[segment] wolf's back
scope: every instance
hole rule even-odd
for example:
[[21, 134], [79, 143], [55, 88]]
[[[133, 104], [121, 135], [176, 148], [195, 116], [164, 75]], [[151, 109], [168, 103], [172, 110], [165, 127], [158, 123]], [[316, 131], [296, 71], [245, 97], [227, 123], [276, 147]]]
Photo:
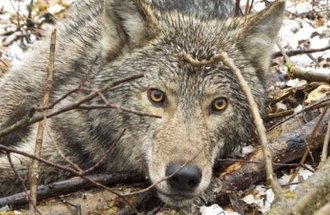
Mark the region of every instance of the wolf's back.
[[[77, 86], [88, 71], [88, 66], [90, 66], [99, 52], [101, 33], [100, 21], [103, 5], [103, 1], [93, 0], [84, 0], [82, 1], [77, 1], [68, 12], [68, 17], [57, 25], [57, 34], [55, 58], [55, 74], [52, 98], [54, 99], [71, 89]], [[44, 40], [36, 42], [27, 53], [25, 57], [19, 65], [14, 65], [5, 76], [0, 79], [0, 130], [5, 128], [26, 116], [32, 108], [40, 104], [46, 82], [50, 40], [48, 35]], [[0, 138], [0, 144], [9, 145], [14, 145], [25, 137], [27, 129], [25, 128], [15, 133]]]

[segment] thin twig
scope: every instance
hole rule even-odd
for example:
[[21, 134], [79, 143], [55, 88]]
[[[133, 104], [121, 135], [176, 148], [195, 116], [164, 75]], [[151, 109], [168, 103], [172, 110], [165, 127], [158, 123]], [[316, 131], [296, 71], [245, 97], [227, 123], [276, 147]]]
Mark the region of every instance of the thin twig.
[[273, 125], [269, 128], [268, 127], [267, 131], [270, 131], [274, 129], [287, 121], [292, 118], [304, 112], [306, 112], [315, 108], [324, 107], [322, 106], [328, 105], [329, 101], [330, 103], [330, 98], [328, 95], [327, 97], [319, 101], [309, 105], [305, 107], [301, 110], [289, 116]]
[[29, 192], [28, 194], [28, 189], [25, 184], [25, 182], [26, 180], [22, 178], [22, 176], [17, 172], [15, 167], [12, 161], [11, 156], [9, 152], [6, 152], [7, 158], [11, 168], [16, 176], [20, 181], [23, 187], [26, 194], [28, 200], [30, 199]]
[[46, 132], [46, 133], [48, 137], [52, 143], [55, 147], [57, 152], [64, 160], [65, 161], [71, 166], [73, 166], [71, 167], [77, 171], [82, 172], [84, 171], [78, 166], [78, 165], [73, 162], [66, 156], [65, 156], [63, 152], [58, 145], [57, 142], [53, 136], [49, 131], [47, 126], [47, 124], [45, 128]]
[[[22, 178], [22, 177], [17, 171], [12, 161], [11, 156], [9, 152], [6, 152], [6, 154], [8, 159], [9, 165], [10, 163], [11, 168], [16, 176], [20, 181], [23, 187], [24, 191], [26, 195], [26, 198], [28, 202], [31, 202], [31, 197], [28, 189], [25, 184], [25, 179]], [[33, 205], [34, 209], [39, 213], [37, 214], [41, 214], [41, 212], [37, 209], [36, 205]]]
[[62, 96], [58, 99], [52, 103], [52, 104], [45, 108], [35, 108], [35, 111], [42, 111], [54, 108], [55, 106], [66, 98], [82, 89], [82, 87], [87, 83], [85, 82], [89, 81], [89, 78], [94, 66], [97, 62], [98, 58], [98, 55], [93, 62], [89, 67], [86, 74], [77, 87], [69, 91]]
[[82, 215], [81, 206], [80, 204], [76, 205], [72, 203], [71, 203], [63, 198], [64, 197], [59, 197], [62, 203], [64, 203], [66, 205], [70, 206], [74, 208], [76, 213], [74, 214], [81, 215]]
[[10, 67], [9, 66], [5, 61], [0, 58], [0, 62], [3, 63], [6, 67]]
[[267, 120], [275, 119], [276, 118], [280, 118], [290, 115], [294, 113], [294, 109], [290, 109], [288, 110], [284, 110], [279, 112], [273, 113], [271, 113], [267, 114], [266, 119]]
[[[302, 157], [299, 163], [302, 165], [304, 164], [310, 151], [313, 149], [313, 145], [312, 144], [314, 140], [314, 136], [316, 136], [316, 134], [323, 119], [324, 118], [329, 107], [329, 104], [328, 107], [321, 115], [312, 132], [309, 139], [308, 140], [306, 145], [306, 149], [305, 152]], [[298, 174], [300, 167], [296, 168], [294, 172], [291, 176], [288, 182], [291, 183]]]
[[229, 67], [235, 75], [239, 81], [240, 86], [246, 97], [248, 102], [254, 119], [254, 123], [258, 132], [259, 139], [262, 146], [262, 150], [264, 154], [266, 171], [267, 177], [268, 182], [270, 183], [275, 194], [279, 195], [283, 192], [279, 184], [277, 182], [273, 170], [271, 153], [268, 147], [267, 139], [266, 134], [266, 130], [264, 126], [263, 121], [259, 113], [258, 107], [253, 97], [251, 90], [246, 82], [243, 77], [239, 69], [235, 65], [233, 61], [228, 56], [226, 52], [221, 52], [220, 54], [216, 54], [212, 56], [209, 60], [199, 60], [192, 58], [192, 56], [185, 53], [180, 54], [179, 57], [188, 62], [194, 66], [203, 66], [213, 64], [222, 61], [225, 65]]
[[278, 41], [277, 40], [277, 45], [280, 50], [280, 52], [284, 58], [286, 64], [293, 64], [289, 57], [286, 53], [284, 48], [280, 42]]
[[247, 14], [250, 14], [252, 10], [254, 2], [254, 0], [252, 0], [250, 5], [249, 10]]
[[[30, 112], [27, 116], [18, 121], [12, 125], [0, 131], [0, 137], [8, 134], [16, 130], [35, 123], [38, 122], [44, 118], [43, 114], [35, 114], [35, 115], [31, 117], [31, 113]], [[45, 113], [46, 118], [50, 118], [52, 117], [71, 110], [75, 109], [80, 106], [80, 105], [93, 99], [97, 97], [99, 93], [93, 92], [90, 93], [90, 94], [84, 97], [77, 101], [73, 102], [54, 111]], [[127, 82], [143, 77], [143, 74], [136, 74], [138, 75], [133, 75], [113, 82], [105, 85], [105, 86], [98, 91], [102, 92], [109, 91], [114, 87], [123, 83]]]
[[[51, 34], [51, 39], [49, 57], [49, 61], [47, 71], [47, 80], [45, 92], [43, 99], [42, 107], [46, 107], [49, 105], [50, 95], [52, 89], [54, 73], [55, 69], [55, 57], [56, 35], [56, 29], [54, 29]], [[40, 164], [38, 160], [33, 160], [31, 164], [29, 173], [30, 191], [29, 214], [36, 214], [37, 211], [35, 210], [37, 201], [37, 191], [39, 175], [40, 168]], [[34, 153], [36, 157], [41, 157], [42, 146], [43, 142], [44, 130], [46, 123], [46, 117], [44, 113], [43, 114], [44, 119], [39, 122], [38, 127], [36, 140]]]
[[[257, 161], [252, 161], [247, 159], [231, 158], [219, 158], [218, 157], [217, 162], [230, 162], [228, 161], [235, 162], [247, 163], [256, 164], [261, 164], [261, 162]], [[305, 165], [301, 165], [300, 163], [281, 163], [273, 161], [273, 166], [277, 166], [286, 167], [295, 167], [299, 166], [305, 169], [311, 171], [309, 172], [313, 172], [315, 171]]]
[[325, 137], [324, 139], [322, 152], [321, 156], [321, 160], [318, 167], [319, 168], [323, 166], [328, 156], [328, 150], [330, 135], [330, 119], [328, 122], [328, 125]]
[[235, 16], [239, 16], [240, 14], [240, 0], [235, 0]]
[[206, 145], [205, 146], [201, 148], [199, 152], [193, 156], [190, 160], [187, 161], [182, 165], [175, 171], [171, 174], [165, 177], [164, 177], [158, 181], [152, 184], [146, 188], [138, 191], [123, 195], [126, 196], [128, 196], [140, 194], [146, 192], [150, 190], [160, 183], [167, 180], [172, 177], [178, 172], [184, 168], [185, 166], [191, 162], [205, 149]]
[[284, 58], [286, 67], [288, 68], [288, 74], [293, 78], [297, 78], [304, 79], [311, 82], [313, 81], [324, 82], [330, 83], [330, 73], [326, 73], [314, 71], [306, 71], [301, 69], [296, 65], [294, 64], [286, 53], [283, 47], [279, 41], [278, 40], [277, 45]]
[[78, 176], [93, 184], [98, 187], [102, 188], [116, 195], [126, 204], [137, 214], [138, 214], [138, 212], [132, 205], [124, 196], [99, 182], [95, 181], [88, 176], [86, 176], [78, 171], [75, 170], [69, 167], [60, 165], [46, 160], [40, 157], [37, 157], [23, 151], [1, 145], [0, 146], [0, 151], [1, 151], [18, 154], [38, 161], [55, 168], [63, 170], [69, 172], [74, 175]]
[[30, 19], [31, 21], [32, 16], [32, 12], [33, 8], [34, 0], [31, 0], [28, 6], [28, 19]]
[[100, 166], [103, 161], [107, 158], [107, 156], [114, 148], [119, 142], [124, 135], [124, 134], [126, 131], [126, 129], [124, 129], [116, 140], [112, 143], [111, 147], [109, 147], [109, 150], [108, 148], [105, 154], [99, 161], [89, 168], [85, 170], [84, 169], [84, 174], [86, 174], [93, 171], [95, 169], [99, 166]]
[[225, 65], [228, 66], [235, 75], [239, 81], [240, 86], [247, 99], [254, 119], [254, 123], [256, 127], [264, 156], [267, 178], [268, 181], [271, 185], [273, 190], [276, 195], [281, 195], [283, 191], [280, 186], [277, 182], [273, 171], [272, 160], [272, 156], [269, 148], [267, 139], [266, 134], [266, 130], [264, 126], [263, 121], [260, 115], [257, 104], [254, 100], [251, 90], [242, 75], [240, 71], [236, 66], [232, 60], [228, 56], [226, 52], [221, 52], [218, 56]]
[[253, 6], [251, 5], [250, 7], [250, 3], [249, 0], [247, 0], [246, 5], [245, 3], [244, 15], [247, 15], [249, 10], [251, 9], [249, 8]]
[[180, 58], [181, 58], [189, 63], [194, 66], [205, 66], [213, 64], [219, 62], [221, 59], [220, 55], [213, 55], [210, 59], [206, 60], [204, 59], [200, 60], [194, 59], [191, 55], [184, 53], [182, 53], [177, 56]]
[[82, 104], [77, 107], [77, 109], [91, 110], [92, 109], [102, 109], [107, 108], [116, 109], [116, 110], [125, 112], [135, 114], [140, 116], [144, 116], [157, 118], [161, 118], [161, 116], [140, 111], [129, 109], [125, 107], [118, 105], [112, 104], [96, 105], [86, 105]]
[[[286, 52], [284, 52], [287, 56], [291, 57], [292, 56], [306, 54], [314, 53], [318, 52], [322, 52], [330, 49], [330, 46], [325, 46], [327, 47], [316, 49], [300, 50], [293, 50]], [[283, 56], [283, 52], [282, 51], [277, 51], [279, 52], [275, 52], [272, 56], [274, 58], [280, 57]]]

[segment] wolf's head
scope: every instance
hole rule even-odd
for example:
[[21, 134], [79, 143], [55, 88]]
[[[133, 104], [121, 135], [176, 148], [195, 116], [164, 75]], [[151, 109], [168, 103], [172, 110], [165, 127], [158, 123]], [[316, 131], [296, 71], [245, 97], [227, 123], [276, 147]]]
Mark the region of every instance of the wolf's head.
[[154, 184], [167, 176], [172, 176], [157, 185], [159, 195], [168, 205], [181, 206], [189, 204], [191, 200], [205, 190], [210, 184], [214, 162], [216, 157], [225, 155], [254, 133], [254, 127], [247, 102], [232, 71], [220, 61], [210, 62], [213, 56], [222, 51], [227, 52], [250, 85], [256, 100], [262, 111], [265, 99], [264, 74], [268, 69], [272, 48], [281, 25], [284, 7], [284, 1], [276, 2], [268, 8], [256, 14], [243, 17], [223, 19], [223, 14], [230, 15], [226, 7], [220, 3], [225, 1], [193, 0], [186, 1], [154, 0], [106, 0], [103, 17], [104, 29], [103, 42], [103, 58], [110, 60], [117, 58], [116, 62], [103, 66], [107, 72], [99, 75], [100, 82], [143, 72], [144, 78], [125, 84], [111, 95], [112, 100], [129, 108], [161, 116], [159, 119], [128, 114], [124, 117], [126, 127], [131, 131], [126, 134], [131, 136], [131, 148], [139, 148], [127, 155], [132, 161], [143, 156], [150, 179]]

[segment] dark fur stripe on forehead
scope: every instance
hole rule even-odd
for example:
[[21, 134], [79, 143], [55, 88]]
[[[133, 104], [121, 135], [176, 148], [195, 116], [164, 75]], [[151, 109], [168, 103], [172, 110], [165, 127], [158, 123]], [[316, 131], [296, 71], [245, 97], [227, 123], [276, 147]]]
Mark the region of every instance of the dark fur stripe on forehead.
[[151, 0], [155, 7], [161, 11], [170, 11], [174, 10], [179, 11], [184, 14], [195, 15], [201, 18], [208, 19], [220, 18], [221, 19], [229, 17], [234, 15], [234, 2], [231, 0]]

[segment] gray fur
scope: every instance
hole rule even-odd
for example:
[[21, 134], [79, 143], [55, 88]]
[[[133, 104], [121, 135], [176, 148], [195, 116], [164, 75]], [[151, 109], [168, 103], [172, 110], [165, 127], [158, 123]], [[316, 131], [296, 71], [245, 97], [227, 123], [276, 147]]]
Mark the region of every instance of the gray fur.
[[[211, 180], [213, 163], [216, 157], [224, 156], [254, 134], [254, 128], [248, 105], [236, 79], [230, 70], [220, 62], [203, 66], [194, 66], [180, 58], [180, 54], [185, 53], [197, 60], [210, 59], [213, 55], [225, 50], [240, 69], [250, 86], [262, 112], [265, 99], [264, 73], [268, 70], [271, 51], [281, 24], [284, 7], [284, 2], [278, 2], [259, 14], [244, 17], [223, 19], [232, 15], [234, 6], [231, 1], [211, 0], [109, 0], [104, 3], [98, 0], [83, 0], [76, 3], [70, 11], [70, 16], [57, 26], [58, 30], [56, 52], [55, 77], [52, 96], [52, 102], [79, 85], [95, 58], [99, 56], [98, 63], [94, 66], [87, 87], [100, 88], [109, 83], [136, 74], [144, 74], [143, 78], [128, 82], [105, 94], [109, 101], [115, 104], [139, 111], [160, 115], [161, 119], [146, 117], [111, 109], [73, 110], [47, 120], [47, 130], [67, 157], [84, 169], [91, 167], [105, 156], [104, 161], [95, 172], [104, 172], [109, 173], [119, 170], [134, 170], [146, 173], [153, 184], [165, 176], [165, 169], [171, 162], [178, 162], [182, 164], [198, 154], [191, 162], [202, 170], [202, 181], [192, 194], [170, 189], [165, 181], [156, 186], [160, 196], [168, 205], [183, 206], [191, 204], [192, 200], [208, 188]], [[41, 103], [45, 84], [49, 39], [37, 44], [28, 57], [21, 65], [11, 69], [0, 81], [0, 130], [9, 126], [28, 114], [31, 108]], [[0, 138], [0, 144], [14, 147], [32, 154], [36, 131], [36, 124]], [[21, 190], [20, 182], [15, 178], [5, 155], [0, 160], [0, 196], [5, 196]], [[46, 159], [63, 165], [67, 165], [59, 155], [50, 137], [45, 135], [42, 156]], [[43, 165], [40, 183], [47, 183], [70, 177], [69, 173]], [[166, 93], [168, 100], [166, 106], [162, 107], [152, 104], [147, 96], [147, 90], [155, 87]], [[220, 113], [210, 112], [210, 104], [216, 97], [225, 97], [229, 102], [227, 109]], [[15, 166], [22, 176], [26, 176], [28, 166], [31, 160], [17, 155], [12, 155]], [[82, 91], [69, 97], [59, 104], [57, 108], [77, 100], [88, 93]], [[103, 104], [102, 98], [96, 98], [88, 104]], [[112, 146], [123, 130], [127, 130], [118, 143]]]

